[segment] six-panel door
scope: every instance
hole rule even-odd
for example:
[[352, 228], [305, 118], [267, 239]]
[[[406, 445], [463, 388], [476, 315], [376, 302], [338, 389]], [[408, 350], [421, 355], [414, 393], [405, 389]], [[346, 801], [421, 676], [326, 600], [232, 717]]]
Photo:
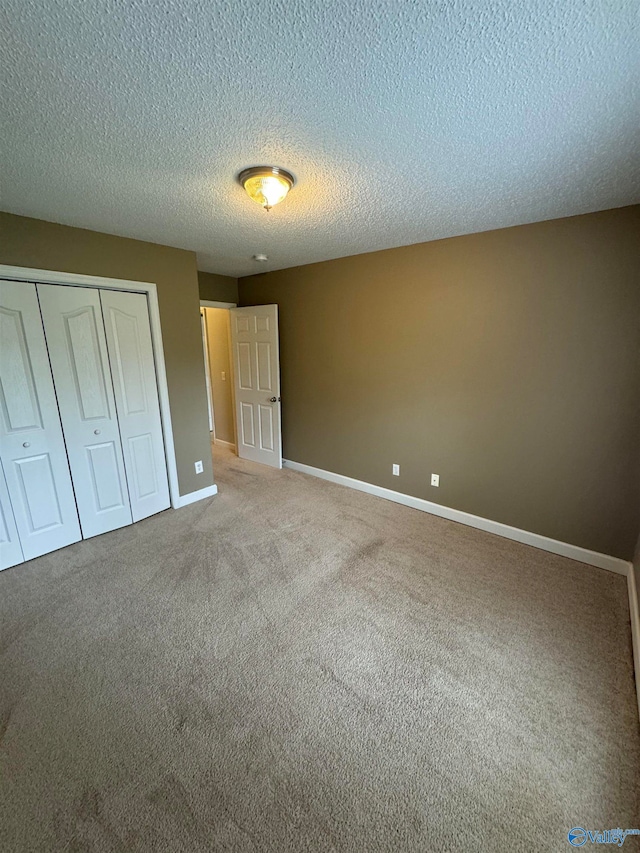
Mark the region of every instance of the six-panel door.
[[238, 456], [278, 468], [282, 467], [280, 402], [280, 375], [279, 368], [277, 304], [230, 309], [232, 350], [234, 358]]
[[99, 291], [92, 288], [38, 284], [37, 288], [75, 492], [83, 538], [88, 538], [132, 523], [132, 519], [115, 403], [107, 352]]
[[[78, 541], [81, 535], [74, 496], [39, 308], [35, 285], [30, 283], [1, 281], [0, 290], [0, 455], [23, 553], [27, 560]], [[8, 526], [11, 519], [5, 516]]]
[[133, 520], [140, 520], [169, 507], [170, 501], [153, 352], [146, 295], [138, 293], [104, 290], [100, 292], [108, 349]]

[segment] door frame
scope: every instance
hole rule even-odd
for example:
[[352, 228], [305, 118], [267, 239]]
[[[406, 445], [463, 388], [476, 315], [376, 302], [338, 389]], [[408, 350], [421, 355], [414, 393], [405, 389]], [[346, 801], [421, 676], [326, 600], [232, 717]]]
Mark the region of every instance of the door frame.
[[210, 433], [215, 437], [215, 415], [213, 407], [213, 400], [210, 371], [209, 356], [207, 325], [206, 315], [204, 310], [201, 306], [200, 313], [202, 338], [205, 367], [205, 375], [207, 390], [209, 417], [209, 421]]
[[[231, 390], [235, 444], [216, 438], [215, 425], [215, 411], [213, 397], [213, 387], [211, 383], [208, 390], [209, 396], [209, 404], [211, 408], [214, 428], [212, 432], [214, 444], [220, 444], [231, 448], [237, 452], [237, 426], [235, 406], [235, 396], [234, 365], [233, 356], [230, 339], [230, 327], [228, 340]], [[236, 302], [229, 302], [206, 300], [200, 300], [200, 309], [209, 308], [229, 309], [238, 307]], [[204, 342], [205, 352], [205, 358], [208, 366], [209, 362], [208, 339]], [[204, 317], [205, 325], [205, 336], [207, 336], [206, 327], [207, 319], [205, 313]]]
[[185, 505], [185, 496], [180, 497], [178, 481], [175, 449], [170, 409], [157, 291], [156, 283], [117, 279], [88, 275], [6, 265], [0, 264], [0, 278], [26, 282], [97, 288], [142, 293], [146, 295], [148, 303], [152, 342], [156, 371], [163, 437], [171, 503], [172, 508], [178, 508]]
[[227, 309], [238, 307], [236, 302], [228, 302], [205, 300], [200, 300], [200, 307], [216, 308], [220, 308]]

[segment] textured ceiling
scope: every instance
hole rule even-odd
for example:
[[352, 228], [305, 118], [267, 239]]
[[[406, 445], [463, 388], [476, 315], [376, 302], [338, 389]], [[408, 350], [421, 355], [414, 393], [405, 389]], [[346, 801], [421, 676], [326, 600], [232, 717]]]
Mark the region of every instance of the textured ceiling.
[[[441, 0], [224, 0], [3, 0], [4, 30], [3, 208], [16, 213], [196, 250], [201, 270], [241, 275], [390, 247], [629, 204], [640, 200], [638, 0]], [[241, 168], [265, 162], [289, 168], [299, 181], [287, 200], [267, 214], [247, 197], [234, 180]], [[270, 262], [258, 266], [250, 256], [265, 251]]]

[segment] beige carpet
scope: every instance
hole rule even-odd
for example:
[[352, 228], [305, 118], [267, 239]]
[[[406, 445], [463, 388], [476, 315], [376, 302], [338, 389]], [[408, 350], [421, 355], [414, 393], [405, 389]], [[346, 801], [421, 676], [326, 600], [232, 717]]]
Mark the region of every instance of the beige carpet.
[[[639, 825], [640, 736], [634, 695], [626, 579], [290, 471], [275, 472], [215, 451], [219, 496], [77, 545], [1, 574], [0, 843], [1, 851], [148, 851], [172, 853], [207, 851], [569, 851], [566, 832], [576, 824], [592, 830]], [[632, 837], [623, 849], [639, 849]]]

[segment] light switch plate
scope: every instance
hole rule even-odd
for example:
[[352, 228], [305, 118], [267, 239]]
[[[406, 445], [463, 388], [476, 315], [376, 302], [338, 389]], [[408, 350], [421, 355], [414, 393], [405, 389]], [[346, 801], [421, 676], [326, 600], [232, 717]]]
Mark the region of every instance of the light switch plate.
[[439, 474], [431, 474], [431, 486], [438, 487], [439, 487]]
[[400, 476], [400, 468], [399, 464], [394, 463], [392, 466], [392, 474], [396, 476]]

